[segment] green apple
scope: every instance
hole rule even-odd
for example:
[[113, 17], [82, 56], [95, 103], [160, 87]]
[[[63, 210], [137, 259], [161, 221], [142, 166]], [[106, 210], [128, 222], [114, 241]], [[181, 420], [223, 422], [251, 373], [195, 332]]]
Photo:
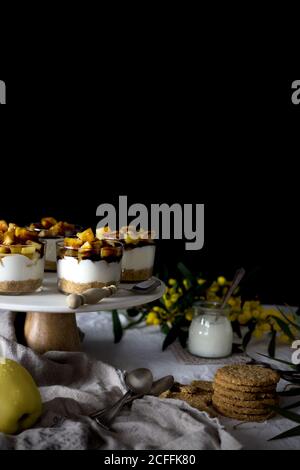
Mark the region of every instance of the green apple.
[[0, 432], [10, 434], [14, 434], [33, 426], [42, 413], [42, 403], [40, 393], [33, 379], [27, 370], [23, 366], [12, 360], [0, 357]]

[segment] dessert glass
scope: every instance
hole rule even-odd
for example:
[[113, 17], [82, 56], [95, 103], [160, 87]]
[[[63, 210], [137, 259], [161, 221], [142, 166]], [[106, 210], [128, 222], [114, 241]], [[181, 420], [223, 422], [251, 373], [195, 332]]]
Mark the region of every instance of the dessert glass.
[[63, 233], [56, 235], [52, 235], [50, 230], [40, 227], [38, 223], [31, 225], [36, 227], [34, 228], [29, 227], [30, 230], [34, 230], [38, 235], [40, 240], [43, 240], [47, 242], [46, 252], [45, 257], [45, 271], [51, 272], [55, 272], [57, 267], [56, 258], [56, 247], [57, 241], [62, 240], [66, 237], [73, 237], [78, 232], [82, 230], [82, 227], [78, 226], [74, 226], [74, 229], [71, 228], [63, 231]]
[[93, 243], [93, 249], [85, 249], [65, 246], [65, 240], [57, 241], [57, 265], [58, 287], [60, 291], [66, 294], [77, 293], [81, 293], [91, 288], [99, 288], [110, 285], [119, 283], [121, 276], [121, 264], [123, 253], [123, 246], [118, 240], [99, 240]]
[[122, 261], [122, 267], [121, 282], [128, 282], [132, 283], [144, 281], [152, 277], [155, 258], [156, 247], [151, 232], [140, 230], [142, 231], [136, 231], [135, 227], [128, 226], [130, 227], [122, 227], [118, 232], [112, 232], [107, 228], [98, 228], [96, 232], [99, 239], [106, 239], [115, 238], [121, 240], [124, 246], [124, 251]]
[[0, 294], [8, 294], [15, 295], [35, 292], [41, 287], [44, 275], [46, 241], [41, 241], [36, 245], [26, 244], [6, 245], [0, 244]]

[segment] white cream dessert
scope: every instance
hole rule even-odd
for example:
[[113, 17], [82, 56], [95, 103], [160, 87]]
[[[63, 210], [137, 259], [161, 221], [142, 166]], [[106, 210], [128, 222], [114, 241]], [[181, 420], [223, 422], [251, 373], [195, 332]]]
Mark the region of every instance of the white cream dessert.
[[74, 293], [81, 293], [90, 288], [97, 288], [119, 283], [121, 276], [121, 263], [123, 251], [122, 245], [118, 241], [108, 240], [98, 240], [94, 235], [90, 228], [85, 231], [77, 234], [77, 238], [66, 238], [62, 241], [57, 242], [57, 264], [58, 286], [61, 291], [67, 294]]
[[126, 227], [122, 227], [119, 231], [112, 231], [107, 227], [98, 228], [96, 232], [98, 239], [106, 239], [115, 238], [124, 242], [124, 251], [122, 261], [122, 270], [121, 281], [126, 282], [137, 282], [147, 280], [152, 276], [155, 257], [155, 252], [156, 248], [153, 240], [154, 234], [150, 232], [142, 230], [137, 231], [135, 226], [130, 226]]
[[46, 217], [42, 218], [40, 222], [29, 224], [31, 225], [27, 229], [32, 230], [38, 233], [39, 237], [47, 242], [46, 255], [45, 267], [46, 271], [56, 271], [56, 245], [58, 240], [67, 237], [73, 237], [76, 233], [76, 226], [67, 222], [59, 221], [52, 217]]
[[0, 293], [5, 294], [19, 294], [33, 292], [37, 290], [42, 284], [43, 280], [45, 259], [44, 252], [45, 243], [36, 242], [37, 235], [23, 228], [18, 227], [14, 224], [7, 225], [5, 221], [0, 221]]

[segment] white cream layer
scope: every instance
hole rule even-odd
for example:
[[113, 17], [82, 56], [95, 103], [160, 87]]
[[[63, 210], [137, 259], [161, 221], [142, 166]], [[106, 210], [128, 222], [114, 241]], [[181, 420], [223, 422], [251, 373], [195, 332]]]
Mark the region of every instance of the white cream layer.
[[40, 258], [34, 261], [23, 255], [19, 254], [11, 254], [4, 257], [0, 257], [0, 282], [11, 281], [23, 281], [32, 280], [43, 279], [44, 271], [44, 258]]
[[97, 261], [85, 260], [78, 261], [77, 258], [67, 256], [62, 259], [59, 259], [57, 265], [57, 272], [58, 278], [77, 283], [89, 283], [96, 282], [107, 283], [112, 281], [117, 282], [120, 280], [121, 272], [121, 262], [114, 262], [108, 263], [104, 260]]
[[137, 270], [150, 269], [153, 267], [155, 255], [155, 245], [147, 245], [149, 246], [137, 247], [132, 249], [124, 250], [122, 261], [122, 270]]

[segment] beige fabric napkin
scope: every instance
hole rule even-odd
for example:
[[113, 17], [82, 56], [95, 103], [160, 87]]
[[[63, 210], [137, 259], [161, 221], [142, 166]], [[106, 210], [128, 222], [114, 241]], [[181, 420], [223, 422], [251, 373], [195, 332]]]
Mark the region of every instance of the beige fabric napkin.
[[195, 450], [210, 449], [236, 450], [241, 448], [240, 444], [219, 424], [218, 420], [209, 418], [206, 414], [197, 410], [180, 400], [160, 399], [148, 396], [134, 402], [131, 408], [126, 407], [116, 419], [112, 427], [112, 431], [105, 431], [86, 415], [112, 403], [125, 392], [123, 373], [102, 362], [91, 359], [83, 353], [49, 352], [43, 355], [38, 355], [28, 348], [16, 342], [14, 323], [15, 317], [13, 313], [0, 311], [0, 355], [17, 361], [27, 368], [34, 378], [40, 389], [44, 405], [43, 415], [33, 428], [11, 437], [0, 432], [0, 449], [104, 449], [108, 450], [139, 449]]

